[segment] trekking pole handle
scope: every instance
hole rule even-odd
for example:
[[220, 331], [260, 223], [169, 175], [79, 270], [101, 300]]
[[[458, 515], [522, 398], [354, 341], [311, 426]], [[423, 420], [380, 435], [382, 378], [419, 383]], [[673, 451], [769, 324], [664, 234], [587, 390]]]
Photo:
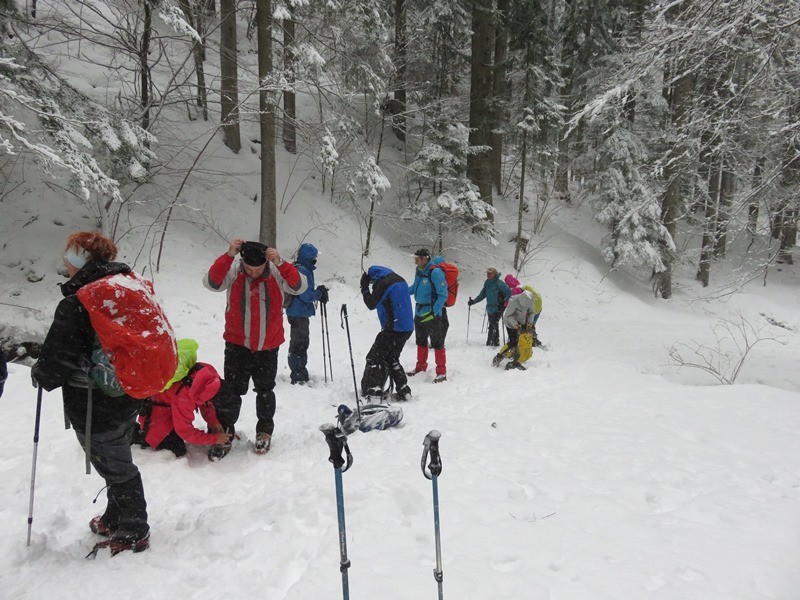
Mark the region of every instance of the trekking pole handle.
[[[438, 444], [441, 434], [438, 430], [431, 430], [425, 437], [423, 444], [424, 448], [421, 461], [421, 468], [424, 476], [430, 480], [434, 476], [438, 477], [441, 473], [442, 469], [441, 457], [440, 457]], [[431, 461], [426, 465], [429, 456]]]
[[[351, 467], [353, 462], [353, 458], [347, 443], [347, 438], [341, 430], [332, 424], [328, 423], [319, 427], [319, 429], [324, 435], [330, 451], [329, 462], [333, 463], [334, 469], [341, 469], [342, 473], [347, 471]], [[346, 466], [342, 469], [345, 464], [345, 460], [342, 456], [343, 450], [346, 455]]]
[[345, 327], [345, 321], [348, 317], [347, 306], [346, 304], [342, 304], [342, 306], [340, 310], [340, 327], [344, 329]]

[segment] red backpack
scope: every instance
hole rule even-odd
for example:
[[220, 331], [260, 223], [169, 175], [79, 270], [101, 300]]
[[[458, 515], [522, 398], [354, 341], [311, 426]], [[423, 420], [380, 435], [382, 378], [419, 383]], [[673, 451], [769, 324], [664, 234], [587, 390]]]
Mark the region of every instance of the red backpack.
[[434, 268], [440, 268], [444, 273], [447, 285], [448, 293], [447, 299], [445, 303], [445, 307], [451, 307], [455, 305], [459, 287], [459, 270], [457, 266], [451, 263], [443, 262], [434, 266]]
[[178, 365], [177, 347], [173, 330], [155, 296], [152, 284], [131, 272], [104, 277], [82, 287], [77, 294], [79, 300], [86, 309], [103, 351], [108, 358], [125, 393], [134, 398], [143, 399], [162, 391], [174, 375]]

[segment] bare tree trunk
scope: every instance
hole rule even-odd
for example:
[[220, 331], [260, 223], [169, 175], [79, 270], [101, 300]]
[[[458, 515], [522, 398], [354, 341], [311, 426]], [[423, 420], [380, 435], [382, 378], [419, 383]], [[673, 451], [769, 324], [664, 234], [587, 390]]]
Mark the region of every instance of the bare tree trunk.
[[204, 43], [202, 7], [196, 5], [189, 0], [180, 0], [179, 4], [181, 9], [191, 25], [200, 37], [201, 41], [193, 40], [192, 48], [197, 82], [197, 91], [196, 104], [202, 111], [204, 120], [208, 121], [207, 95], [207, 91], [205, 83], [204, 66], [205, 52]]
[[259, 95], [261, 159], [261, 208], [260, 241], [274, 248], [277, 241], [277, 220], [275, 150], [275, 119], [274, 104], [264, 81], [273, 73], [272, 42], [272, 0], [257, 0], [256, 9], [258, 52], [258, 70], [260, 86]]
[[730, 210], [735, 184], [735, 175], [731, 170], [729, 162], [727, 158], [723, 158], [721, 175], [719, 199], [719, 209], [717, 219], [717, 226], [715, 234], [714, 249], [714, 256], [717, 258], [724, 258], [726, 254], [728, 224], [730, 220]]
[[509, 0], [497, 0], [497, 5], [495, 33], [493, 85], [493, 111], [491, 140], [492, 152], [491, 159], [492, 181], [498, 194], [502, 192], [502, 160], [504, 135], [502, 129], [505, 122], [506, 93], [507, 85], [506, 81], [508, 53], [508, 16]]
[[[282, 133], [284, 146], [287, 151], [293, 154], [297, 154], [296, 129], [296, 97], [293, 89], [285, 89], [283, 93], [284, 108]], [[295, 51], [295, 27], [294, 12], [291, 3], [287, 3], [286, 7], [292, 17], [283, 20], [284, 70], [289, 86], [293, 86], [295, 79], [294, 73]]]
[[748, 220], [747, 231], [751, 236], [755, 236], [757, 232], [758, 219], [759, 215], [759, 199], [761, 195], [759, 189], [762, 183], [763, 171], [765, 159], [762, 157], [757, 160], [753, 171], [751, 196], [748, 209]]
[[[562, 106], [566, 107], [565, 121], [569, 119], [573, 110], [573, 82], [575, 62], [579, 51], [579, 44], [577, 36], [576, 11], [577, 11], [576, 0], [566, 0], [564, 19], [564, 37], [561, 60], [563, 66], [561, 72], [563, 83], [560, 92]], [[568, 204], [572, 202], [569, 185], [570, 139], [566, 134], [566, 124], [558, 136], [558, 147], [554, 185], [554, 195]]]
[[236, 0], [220, 0], [221, 21], [220, 26], [221, 109], [221, 118], [224, 144], [237, 154], [241, 148], [241, 142], [238, 100], [238, 66], [236, 20]]
[[514, 265], [515, 269], [519, 271], [521, 267], [520, 263], [523, 244], [522, 239], [524, 203], [526, 165], [527, 159], [527, 133], [523, 132], [521, 163], [521, 171], [520, 180], [519, 199], [517, 221], [517, 231], [515, 248]]
[[142, 109], [141, 126], [144, 130], [149, 129], [150, 123], [150, 83], [149, 52], [152, 24], [152, 8], [149, 1], [145, 0], [143, 4], [144, 12], [144, 19], [142, 37], [139, 50], [140, 72], [140, 100]]
[[[493, 37], [494, 31], [492, 24], [492, 0], [474, 0], [472, 12], [472, 35], [469, 144], [473, 149], [467, 160], [467, 170], [469, 179], [478, 186], [482, 199], [492, 205], [492, 187], [491, 158], [488, 149], [491, 142], [491, 120], [490, 103], [492, 95], [492, 56], [494, 45]], [[473, 150], [476, 146], [483, 147], [478, 153]]]
[[702, 287], [708, 287], [710, 280], [710, 266], [715, 246], [715, 233], [717, 229], [718, 212], [720, 192], [721, 172], [719, 163], [715, 162], [710, 167], [709, 183], [705, 203], [704, 227], [698, 271], [695, 278], [702, 283]]
[[398, 139], [402, 141], [406, 141], [406, 111], [407, 105], [406, 82], [407, 48], [406, 25], [406, 13], [405, 0], [395, 0], [395, 53], [394, 57], [395, 75], [395, 89], [394, 93], [395, 107], [392, 118], [392, 129]]
[[[662, 212], [661, 221], [674, 241], [677, 220], [681, 203], [681, 188], [686, 149], [684, 141], [678, 141], [670, 153], [666, 174], [668, 185], [662, 201]], [[683, 74], [672, 87], [670, 97], [671, 118], [673, 125], [681, 138], [686, 135], [682, 130], [688, 115], [692, 85], [692, 79], [690, 74]], [[665, 270], [654, 274], [655, 280], [655, 289], [658, 295], [665, 299], [672, 298], [672, 265], [675, 259], [671, 252], [662, 244], [662, 260], [665, 265]]]

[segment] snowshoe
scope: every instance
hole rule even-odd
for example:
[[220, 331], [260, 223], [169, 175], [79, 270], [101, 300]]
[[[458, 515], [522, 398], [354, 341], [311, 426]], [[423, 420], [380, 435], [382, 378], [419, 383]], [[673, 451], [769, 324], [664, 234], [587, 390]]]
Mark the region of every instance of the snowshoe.
[[440, 374], [442, 375], [438, 375], [433, 379], [433, 383], [441, 383], [447, 381], [447, 378], [445, 374]]
[[407, 371], [406, 374], [408, 377], [412, 377], [420, 373], [424, 373], [426, 371], [422, 370], [416, 370], [416, 369], [412, 371]]
[[504, 359], [505, 357], [502, 353], [498, 353], [493, 357], [492, 362], [492, 366], [495, 367], [499, 367]]
[[362, 406], [360, 420], [358, 412], [351, 409], [346, 404], [341, 404], [338, 408], [337, 424], [340, 430], [347, 435], [359, 430], [365, 432], [375, 429], [381, 430], [398, 425], [403, 417], [402, 408], [385, 404], [370, 404]]
[[411, 390], [409, 386], [405, 386], [400, 390], [390, 395], [393, 401], [400, 402], [405, 402], [411, 399]]
[[149, 530], [142, 535], [116, 535], [113, 537], [95, 544], [91, 551], [87, 554], [86, 558], [95, 558], [100, 549], [109, 548], [112, 557], [126, 550], [130, 550], [135, 553], [141, 552], [149, 548]]
[[506, 365], [505, 370], [509, 370], [516, 369], [524, 371], [527, 369], [518, 361], [516, 360], [513, 360]]

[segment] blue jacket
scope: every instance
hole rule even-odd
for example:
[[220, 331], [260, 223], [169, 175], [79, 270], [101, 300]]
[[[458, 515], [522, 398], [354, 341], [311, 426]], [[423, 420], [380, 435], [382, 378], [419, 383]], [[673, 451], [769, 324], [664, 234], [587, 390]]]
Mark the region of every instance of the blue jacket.
[[415, 272], [415, 280], [408, 293], [414, 295], [416, 303], [416, 308], [415, 312], [417, 316], [424, 316], [432, 311], [435, 316], [441, 316], [448, 294], [448, 289], [445, 275], [441, 268], [433, 268], [444, 261], [440, 255], [430, 261], [423, 269], [417, 268]]
[[[501, 279], [499, 271], [493, 278], [487, 278], [479, 295], [473, 299], [473, 303], [477, 303], [481, 301], [485, 298], [487, 302], [486, 313], [491, 314], [502, 313], [504, 309], [504, 302], [511, 298], [511, 291], [508, 285]], [[502, 300], [499, 298], [502, 294]]]
[[368, 287], [363, 287], [361, 291], [366, 306], [371, 310], [376, 309], [383, 331], [406, 332], [413, 331], [414, 325], [412, 309], [408, 291], [408, 285], [402, 277], [385, 267], [375, 265], [370, 267], [367, 272], [373, 283], [371, 293]]
[[311, 243], [303, 243], [300, 248], [294, 265], [307, 280], [308, 284], [307, 290], [297, 296], [290, 296], [291, 300], [286, 309], [286, 315], [289, 317], [309, 317], [315, 314], [314, 302], [318, 301], [322, 293], [315, 288], [313, 271], [316, 267], [313, 261], [317, 258], [318, 251]]

